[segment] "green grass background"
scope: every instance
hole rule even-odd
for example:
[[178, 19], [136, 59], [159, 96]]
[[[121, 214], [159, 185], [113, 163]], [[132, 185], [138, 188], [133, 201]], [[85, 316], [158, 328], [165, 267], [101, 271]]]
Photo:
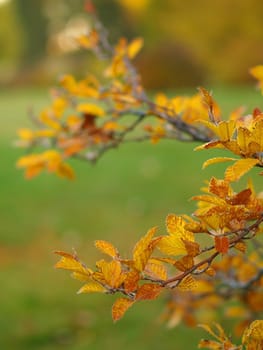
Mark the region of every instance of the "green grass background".
[[[97, 349], [171, 349], [196, 349], [199, 338], [205, 336], [204, 332], [196, 329], [190, 330], [183, 325], [169, 330], [161, 320], [165, 299], [142, 303], [131, 308], [120, 322], [113, 324], [110, 313], [114, 297], [101, 295], [75, 295], [81, 284], [70, 278], [69, 274], [63, 271], [54, 270], [53, 266], [57, 259], [53, 254], [54, 250], [77, 250], [82, 260], [92, 267], [99, 256], [93, 245], [94, 239], [104, 239], [113, 242], [125, 256], [129, 255], [136, 240], [152, 226], [158, 225], [163, 233], [165, 216], [169, 213], [192, 213], [195, 204], [188, 200], [193, 195], [200, 193], [199, 189], [211, 175], [223, 176], [224, 165], [220, 165], [201, 170], [203, 160], [216, 155], [215, 151], [193, 152], [194, 144], [186, 144], [170, 141], [163, 141], [156, 145], [146, 144], [129, 144], [106, 153], [96, 166], [74, 161], [77, 177], [76, 181], [70, 182], [56, 178], [51, 175], [43, 175], [31, 181], [24, 180], [22, 173], [15, 168], [15, 162], [23, 151], [14, 147], [15, 130], [29, 124], [26, 113], [32, 106], [36, 112], [49, 101], [45, 91], [30, 89], [0, 92], [0, 146], [1, 150], [0, 181], [0, 260], [1, 276], [0, 349], [41, 349], [50, 350], [63, 348], [72, 350]], [[253, 87], [226, 88], [214, 88], [213, 94], [226, 114], [239, 105], [247, 106], [249, 112], [255, 107], [262, 107], [262, 97]], [[260, 191], [260, 178], [255, 173], [256, 186]]]

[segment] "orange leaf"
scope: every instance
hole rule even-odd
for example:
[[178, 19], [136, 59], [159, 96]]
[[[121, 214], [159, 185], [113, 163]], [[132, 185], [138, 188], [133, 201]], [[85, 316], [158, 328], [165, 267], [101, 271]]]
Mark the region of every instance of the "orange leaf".
[[95, 243], [96, 248], [100, 250], [101, 252], [106, 254], [112, 257], [117, 257], [119, 254], [117, 249], [110, 243], [106, 241], [102, 240], [96, 240]]
[[214, 238], [215, 242], [215, 247], [216, 251], [221, 253], [224, 254], [228, 252], [229, 246], [229, 241], [228, 237], [224, 236], [217, 236]]
[[126, 277], [124, 281], [124, 287], [125, 291], [129, 293], [129, 292], [133, 292], [136, 290], [137, 290], [139, 279], [140, 281], [140, 276], [139, 272], [134, 270], [130, 270], [130, 271], [126, 273]]
[[126, 311], [131, 307], [134, 302], [135, 301], [125, 298], [120, 298], [116, 300], [112, 307], [112, 317], [115, 322], [122, 318]]
[[157, 298], [162, 290], [163, 287], [159, 285], [148, 283], [150, 284], [145, 284], [140, 287], [137, 292], [136, 296], [136, 300], [152, 300]]

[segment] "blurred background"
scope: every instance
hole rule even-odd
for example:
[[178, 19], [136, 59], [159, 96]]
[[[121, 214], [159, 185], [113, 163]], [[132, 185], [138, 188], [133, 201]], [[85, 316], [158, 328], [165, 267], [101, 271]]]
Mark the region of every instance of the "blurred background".
[[[94, 0], [99, 14], [106, 27], [110, 28], [110, 37], [113, 42], [121, 35], [131, 38], [137, 36], [145, 37], [145, 47], [137, 62], [138, 67], [142, 75], [145, 86], [152, 89], [182, 86], [194, 86], [203, 82], [216, 83], [245, 83], [249, 81], [248, 68], [263, 61], [263, 30], [262, 26], [263, 3], [259, 0], [216, 0], [212, 2], [208, 0], [193, 1], [165, 0], [161, 2], [154, 0]], [[83, 0], [0, 0], [0, 84], [47, 84], [54, 81], [54, 77], [65, 71], [84, 73], [87, 68], [87, 57], [77, 51], [72, 38], [90, 26], [89, 20], [83, 10]], [[91, 67], [97, 63], [89, 60]]]
[[[92, 267], [96, 259], [100, 258], [93, 245], [95, 239], [110, 240], [128, 257], [136, 240], [152, 226], [158, 225], [160, 234], [164, 232], [164, 220], [168, 213], [191, 213], [195, 208], [189, 197], [199, 193], [204, 181], [212, 175], [222, 176], [224, 167], [219, 165], [200, 171], [202, 162], [210, 156], [204, 152], [192, 153], [195, 145], [165, 141], [155, 146], [148, 144], [130, 144], [106, 154], [95, 167], [77, 161], [73, 164], [78, 178], [72, 183], [44, 174], [31, 181], [24, 181], [22, 173], [15, 168], [15, 164], [22, 151], [13, 147], [17, 129], [29, 125], [28, 110], [36, 112], [49, 103], [48, 91], [60, 74], [69, 73], [81, 76], [89, 71], [98, 71], [97, 61], [85, 53], [77, 51], [72, 38], [90, 26], [89, 19], [83, 10], [83, 0], [0, 0], [0, 147], [1, 151], [0, 180], [0, 260], [1, 278], [0, 349], [38, 349], [53, 350], [62, 348], [71, 350], [112, 348], [129, 350], [134, 349], [196, 349], [199, 338], [206, 335], [200, 330], [190, 330], [183, 325], [169, 330], [163, 316], [165, 298], [149, 303], [145, 302], [129, 310], [121, 322], [112, 324], [110, 311], [114, 296], [75, 295], [81, 284], [71, 279], [68, 273], [54, 270], [52, 266], [57, 261], [53, 250], [77, 250], [82, 260]], [[146, 87], [150, 90], [161, 89], [175, 94], [182, 90], [190, 94], [196, 93], [196, 86], [202, 85], [211, 90], [226, 114], [238, 106], [244, 105], [249, 113], [255, 107], [262, 107], [262, 99], [248, 73], [249, 66], [263, 63], [263, 2], [259, 0], [186, 0], [94, 0], [99, 14], [109, 31], [112, 42], [122, 35], [132, 38], [141, 35], [145, 40], [145, 47], [136, 62]], [[211, 320], [212, 315], [201, 309], [202, 322]], [[256, 188], [260, 190], [260, 180], [255, 171]], [[230, 321], [224, 318], [224, 323], [231, 330]]]

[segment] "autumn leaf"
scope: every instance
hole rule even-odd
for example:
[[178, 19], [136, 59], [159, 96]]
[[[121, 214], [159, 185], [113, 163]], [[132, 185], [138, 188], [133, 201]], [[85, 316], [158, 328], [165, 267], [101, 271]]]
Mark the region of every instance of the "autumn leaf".
[[125, 278], [125, 274], [122, 271], [121, 264], [119, 261], [113, 260], [109, 262], [103, 261], [102, 262], [100, 266], [101, 267], [101, 271], [106, 282], [110, 287], [114, 288], [118, 288], [123, 282]]
[[178, 255], [187, 254], [187, 250], [184, 241], [194, 242], [194, 234], [190, 231], [186, 230], [185, 226], [186, 224], [181, 217], [177, 216], [173, 214], [169, 214], [166, 219], [166, 223], [167, 231], [170, 235], [162, 236], [157, 246], [164, 253], [170, 255]]
[[88, 293], [98, 292], [103, 293], [107, 291], [102, 285], [96, 282], [90, 282], [81, 287], [77, 293], [77, 294]]
[[143, 46], [143, 39], [141, 38], [137, 38], [133, 40], [132, 40], [130, 44], [129, 43], [127, 50], [128, 56], [131, 60], [132, 59], [136, 56]]
[[112, 307], [112, 318], [114, 322], [115, 322], [122, 318], [125, 313], [134, 303], [134, 301], [130, 299], [124, 298], [120, 298], [116, 300]]
[[257, 164], [259, 163], [259, 160], [257, 159], [247, 158], [249, 159], [241, 159], [235, 162], [234, 165], [231, 166], [226, 169], [225, 174], [225, 180], [231, 182], [235, 182], [237, 181], [252, 168]]
[[224, 157], [214, 157], [216, 158], [211, 158], [204, 162], [202, 167], [203, 169], [210, 165], [218, 163], [226, 162], [236, 160], [236, 158]]
[[177, 287], [179, 290], [184, 291], [193, 291], [197, 288], [198, 284], [198, 281], [195, 279], [194, 279], [192, 275], [187, 275], [186, 277], [181, 280]]
[[154, 278], [161, 280], [166, 280], [167, 278], [167, 271], [162, 262], [158, 260], [153, 258], [154, 259], [149, 259], [149, 260], [145, 268], [145, 273], [151, 277]]
[[55, 251], [55, 254], [60, 255], [61, 259], [55, 264], [55, 268], [68, 270], [80, 273], [85, 275], [89, 277], [92, 275], [92, 270], [88, 269], [85, 265], [81, 263], [76, 255], [74, 255], [61, 251]]
[[80, 112], [89, 114], [97, 116], [103, 116], [105, 113], [104, 109], [99, 106], [95, 104], [89, 103], [82, 103], [77, 106], [77, 111]]
[[228, 252], [229, 248], [229, 240], [227, 236], [215, 236], [214, 241], [215, 239], [215, 247], [216, 251], [220, 253], [225, 254]]
[[178, 270], [183, 271], [183, 272], [188, 270], [193, 267], [194, 263], [194, 260], [192, 256], [187, 255], [183, 257], [175, 262], [174, 265]]
[[145, 236], [141, 238], [134, 248], [133, 253], [134, 266], [137, 270], [142, 271], [143, 271], [146, 265], [148, 260], [153, 252], [154, 246], [155, 245], [151, 244], [153, 236], [154, 236], [157, 230], [157, 227], [154, 227], [149, 230]]
[[138, 287], [138, 283], [140, 280], [140, 274], [138, 271], [134, 270], [131, 270], [126, 273], [124, 283], [124, 288], [127, 293], [134, 292]]
[[254, 320], [245, 331], [242, 338], [242, 344], [245, 345], [247, 350], [252, 350], [263, 349], [263, 320]]
[[103, 253], [112, 257], [117, 257], [119, 254], [117, 249], [110, 243], [106, 241], [102, 240], [96, 240], [95, 243], [96, 248], [100, 250]]
[[162, 286], [156, 284], [146, 283], [147, 284], [143, 284], [138, 290], [136, 294], [136, 300], [152, 300], [157, 298], [161, 292], [163, 288]]

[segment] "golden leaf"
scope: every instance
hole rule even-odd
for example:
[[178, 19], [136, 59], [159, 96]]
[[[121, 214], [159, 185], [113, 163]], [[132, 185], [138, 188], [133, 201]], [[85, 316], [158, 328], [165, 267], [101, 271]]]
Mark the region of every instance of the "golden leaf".
[[57, 254], [61, 256], [61, 259], [55, 264], [55, 268], [59, 269], [63, 269], [81, 273], [89, 277], [92, 273], [92, 271], [85, 266], [85, 265], [81, 263], [76, 255], [74, 255], [61, 251], [55, 251], [55, 254]]
[[186, 255], [174, 263], [174, 265], [178, 270], [183, 271], [183, 272], [188, 270], [193, 267], [194, 263], [194, 260], [192, 256]]
[[126, 298], [120, 298], [116, 300], [112, 307], [112, 318], [115, 322], [122, 318], [126, 311], [133, 305], [134, 301]]
[[121, 268], [121, 264], [119, 261], [113, 260], [111, 262], [107, 262], [103, 260], [102, 259], [101, 267], [101, 271], [106, 282], [110, 287], [114, 288], [118, 288], [123, 282], [125, 278], [125, 274], [123, 273]]
[[214, 102], [212, 96], [213, 95], [204, 88], [203, 87], [199, 87], [199, 90], [202, 96], [203, 100], [203, 101], [209, 108], [213, 108]]
[[83, 286], [78, 290], [77, 294], [86, 293], [91, 293], [96, 292], [103, 293], [107, 291], [102, 285], [96, 282], [89, 282]]
[[157, 246], [164, 253], [170, 255], [176, 255], [187, 254], [187, 250], [185, 246], [184, 241], [194, 242], [194, 236], [192, 232], [185, 229], [186, 224], [181, 217], [179, 217], [173, 214], [167, 215], [166, 222], [167, 230], [169, 234], [168, 236], [162, 236]]
[[199, 342], [198, 347], [199, 348], [204, 348], [212, 350], [219, 350], [223, 349], [222, 346], [222, 344], [218, 342], [211, 340], [203, 339]]
[[195, 279], [194, 279], [192, 275], [189, 275], [182, 279], [177, 287], [179, 289], [182, 291], [193, 291], [197, 288], [198, 284], [198, 281]]
[[106, 241], [102, 240], [96, 240], [95, 243], [96, 248], [100, 250], [101, 252], [106, 254], [112, 257], [117, 257], [119, 254], [117, 249], [110, 243]]
[[242, 339], [242, 344], [245, 345], [247, 350], [259, 350], [263, 349], [263, 320], [254, 320], [247, 328], [244, 333]]
[[218, 163], [226, 162], [231, 161], [237, 160], [235, 158], [225, 157], [213, 157], [215, 158], [208, 159], [208, 160], [204, 162], [202, 167], [203, 169], [210, 165]]
[[252, 168], [257, 164], [259, 163], [259, 160], [257, 159], [247, 158], [249, 159], [241, 159], [237, 161], [231, 166], [226, 169], [225, 174], [225, 180], [230, 182], [234, 182], [238, 180]]
[[129, 58], [132, 59], [136, 56], [143, 46], [143, 42], [144, 43], [142, 38], [137, 38], [133, 40], [132, 40], [130, 44], [128, 45], [127, 52]]
[[154, 259], [149, 259], [149, 260], [145, 268], [145, 273], [151, 277], [157, 279], [162, 280], [166, 280], [167, 278], [167, 273], [166, 269], [163, 265], [161, 261]]
[[148, 231], [146, 235], [139, 240], [135, 246], [133, 252], [134, 267], [139, 271], [143, 271], [147, 263], [147, 262], [151, 255], [154, 248], [154, 244], [151, 244], [152, 240], [153, 237], [157, 230], [157, 227], [153, 227]]
[[100, 107], [97, 105], [90, 103], [82, 103], [77, 106], [77, 111], [80, 112], [90, 114], [96, 116], [103, 116], [105, 113], [104, 109]]
[[161, 292], [163, 287], [159, 285], [148, 283], [144, 284], [138, 289], [136, 296], [136, 300], [152, 300], [157, 298]]

